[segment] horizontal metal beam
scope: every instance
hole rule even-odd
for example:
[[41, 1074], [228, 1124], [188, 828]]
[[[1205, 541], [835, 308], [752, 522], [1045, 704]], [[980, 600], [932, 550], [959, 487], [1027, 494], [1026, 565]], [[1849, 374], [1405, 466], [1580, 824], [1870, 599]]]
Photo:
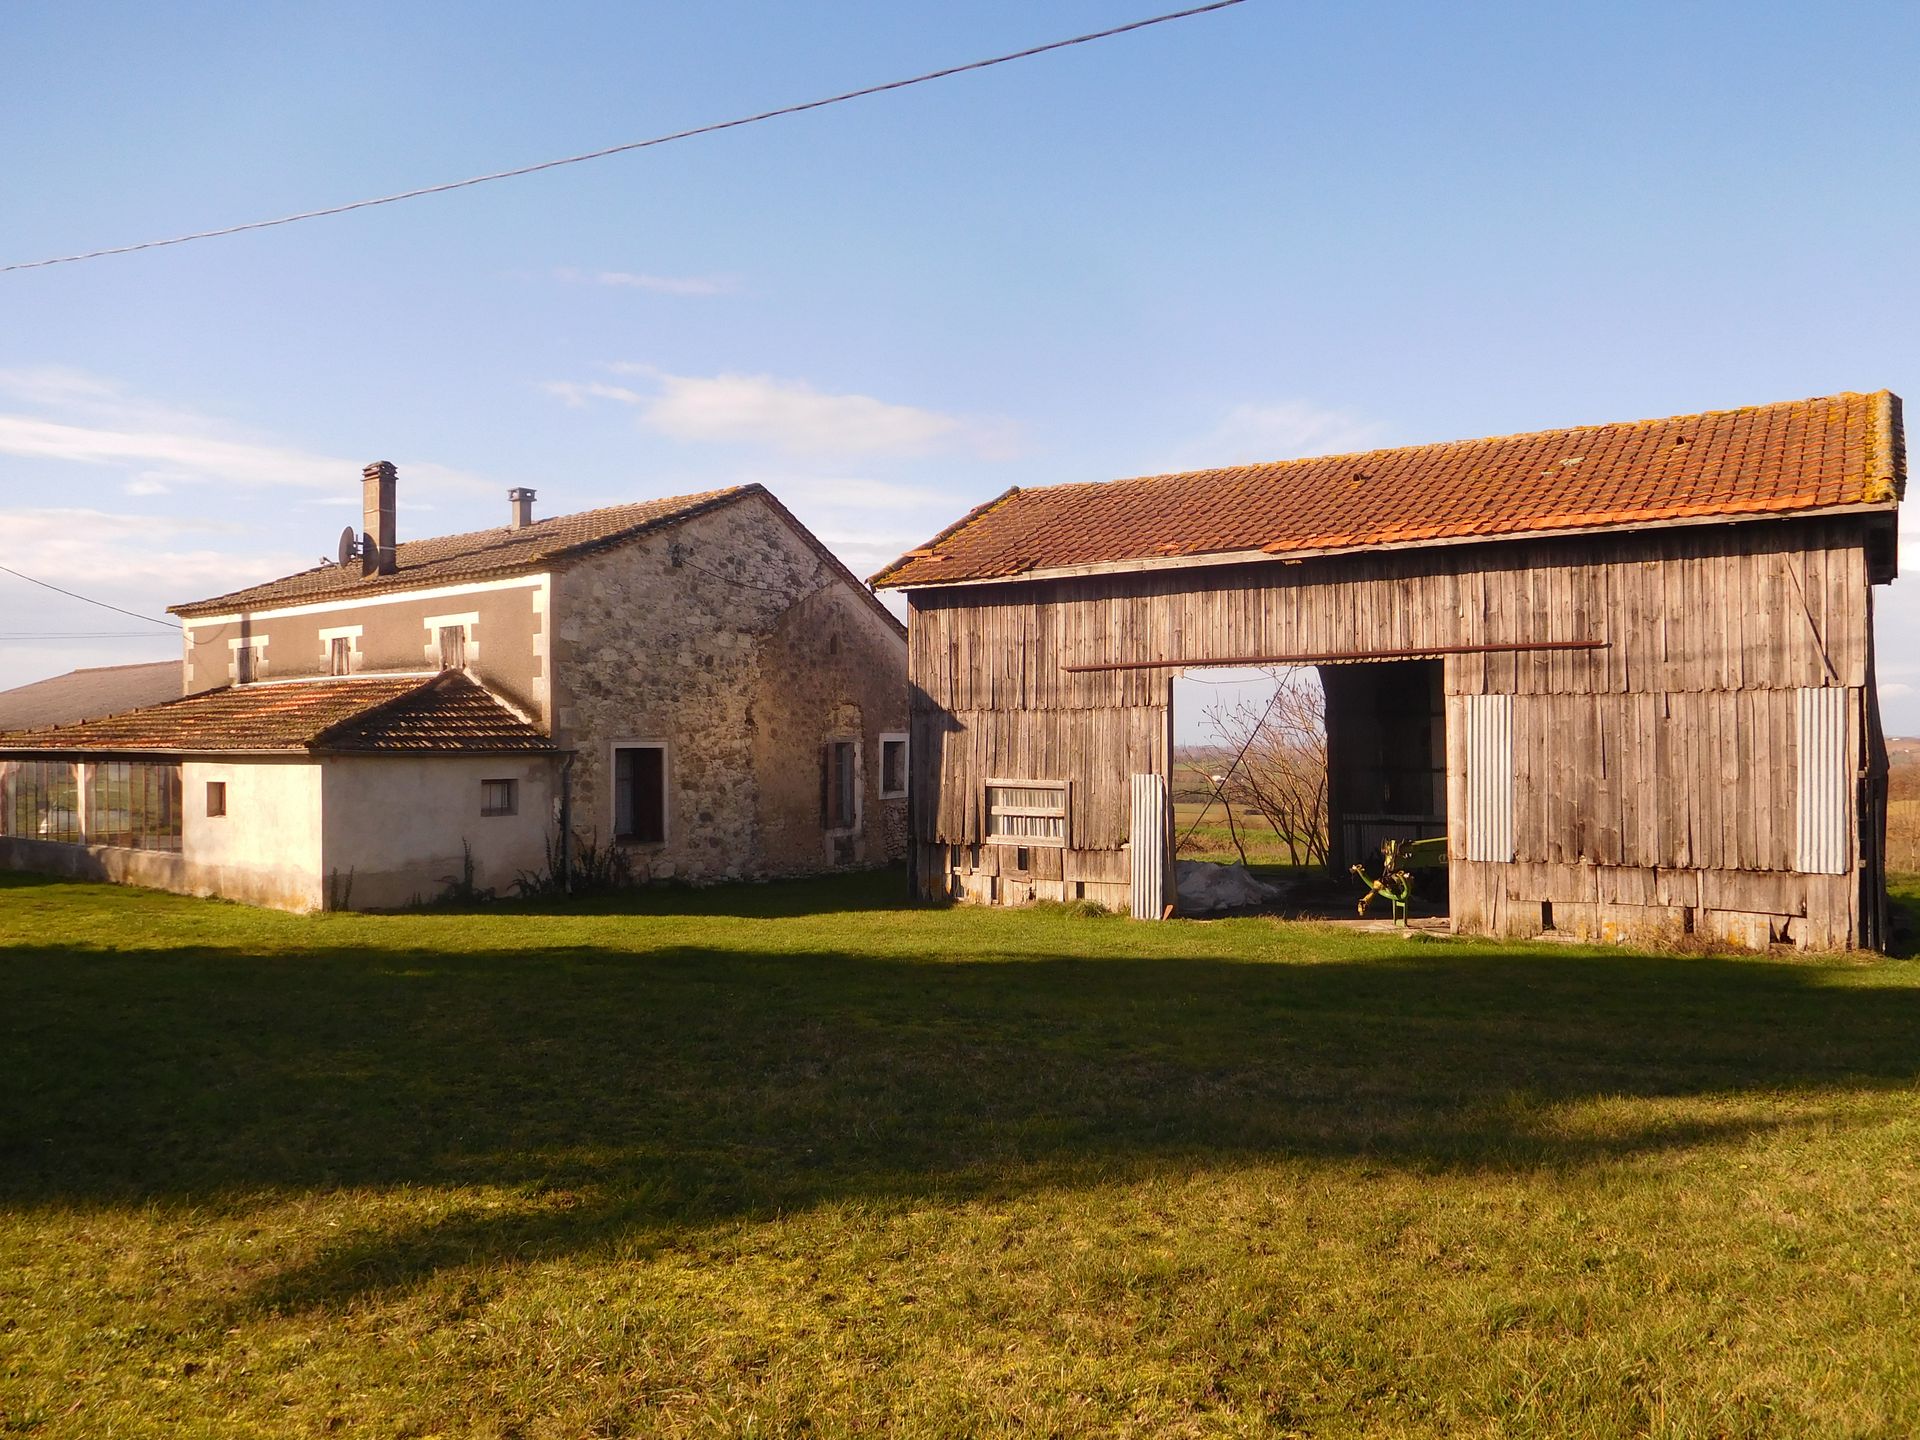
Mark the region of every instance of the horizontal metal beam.
[[1609, 648], [1610, 642], [1602, 640], [1559, 640], [1465, 645], [1443, 645], [1401, 649], [1169, 659], [1165, 660], [1076, 664], [1061, 667], [1068, 673], [1076, 673], [1249, 666], [1281, 664], [1309, 664], [1429, 658], [1438, 656], [1546, 651], [1588, 651]]

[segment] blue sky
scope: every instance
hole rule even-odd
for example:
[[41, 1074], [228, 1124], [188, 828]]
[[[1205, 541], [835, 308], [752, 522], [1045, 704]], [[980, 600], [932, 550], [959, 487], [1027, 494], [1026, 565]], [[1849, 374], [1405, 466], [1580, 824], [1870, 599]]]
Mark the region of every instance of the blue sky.
[[[15, 568], [143, 612], [313, 563], [356, 515], [359, 466], [378, 457], [400, 464], [403, 537], [500, 524], [509, 485], [535, 486], [542, 514], [753, 479], [767, 483], [863, 574], [1005, 487], [1647, 416], [1885, 386], [1920, 399], [1915, 346], [1916, 5], [1352, 5], [1253, 0], [1230, 11], [890, 96], [456, 194], [252, 235], [0, 277], [0, 515]], [[1101, 0], [930, 5], [683, 3], [630, 5], [12, 5], [0, 10], [0, 263], [281, 214], [642, 137], [1139, 18], [1161, 7]], [[1884, 709], [1893, 732], [1920, 734], [1920, 579], [1878, 591]], [[0, 686], [77, 666], [175, 653], [157, 627], [152, 639], [0, 640]], [[143, 629], [0, 575], [13, 619], [0, 634]], [[1906, 568], [1920, 575], [1919, 518], [1903, 537]]]

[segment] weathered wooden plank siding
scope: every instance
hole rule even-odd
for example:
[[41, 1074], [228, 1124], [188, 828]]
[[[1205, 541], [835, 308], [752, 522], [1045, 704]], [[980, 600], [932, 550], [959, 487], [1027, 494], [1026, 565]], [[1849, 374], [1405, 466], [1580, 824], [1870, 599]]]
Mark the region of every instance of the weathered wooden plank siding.
[[[1606, 649], [1450, 656], [1445, 664], [1455, 919], [1461, 928], [1513, 933], [1542, 925], [1541, 898], [1581, 925], [1589, 905], [1597, 932], [1619, 906], [1637, 923], [1691, 922], [1750, 935], [1749, 914], [1801, 917], [1796, 939], [1845, 944], [1858, 907], [1795, 874], [1801, 690], [1842, 688], [1851, 729], [1864, 727], [1870, 702], [1871, 628], [1866, 548], [1855, 524], [1796, 520], [1331, 557], [1321, 560], [1113, 575], [913, 593], [911, 638], [918, 841], [932, 889], [957, 867], [986, 874], [997, 863], [982, 844], [982, 788], [988, 775], [1073, 781], [1064, 886], [1120, 882], [1127, 871], [1098, 859], [1127, 843], [1130, 774], [1168, 770], [1170, 671], [1068, 672], [1073, 664], [1600, 639]], [[1514, 864], [1497, 884], [1464, 860], [1463, 696], [1513, 695]], [[1654, 895], [1650, 875], [1677, 871], [1762, 877], [1751, 908]], [[1543, 885], [1572, 884], [1569, 867], [1637, 876], [1583, 881], [1562, 895], [1514, 893], [1513, 875]]]

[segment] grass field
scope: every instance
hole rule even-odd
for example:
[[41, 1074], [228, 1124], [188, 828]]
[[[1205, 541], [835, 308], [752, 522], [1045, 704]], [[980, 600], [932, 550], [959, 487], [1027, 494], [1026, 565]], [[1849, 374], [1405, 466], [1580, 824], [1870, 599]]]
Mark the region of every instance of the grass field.
[[[1236, 864], [1240, 859], [1225, 812], [1225, 801], [1181, 801], [1175, 804], [1175, 835], [1180, 841], [1179, 858]], [[1234, 816], [1249, 867], [1289, 867], [1293, 862], [1283, 841], [1259, 814], [1248, 807], [1236, 807]]]
[[0, 1434], [63, 1435], [862, 1435], [1902, 1436], [1920, 1433], [1920, 963], [1911, 960], [1649, 957], [1614, 951], [1355, 934], [1256, 919], [1153, 925], [1067, 913], [902, 908], [898, 876], [641, 896], [584, 910], [295, 917], [133, 891], [0, 876], [0, 1035]]

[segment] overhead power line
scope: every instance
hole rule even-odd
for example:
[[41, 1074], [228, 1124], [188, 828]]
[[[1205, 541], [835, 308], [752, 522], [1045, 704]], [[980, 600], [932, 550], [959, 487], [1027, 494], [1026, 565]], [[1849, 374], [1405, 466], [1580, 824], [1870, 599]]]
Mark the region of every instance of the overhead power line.
[[59, 641], [105, 639], [136, 639], [157, 638], [152, 631], [132, 632], [0, 632], [0, 641]]
[[984, 69], [1240, 5], [1246, 0], [1214, 0], [1208, 3], [1000, 55], [729, 120], [707, 124], [579, 154], [295, 214], [155, 240], [0, 266], [0, 273], [41, 268], [222, 237], [366, 209], [518, 177], [776, 119]]
[[177, 622], [165, 621], [88, 597], [31, 576], [0, 563], [0, 570], [24, 581], [40, 587], [86, 603], [177, 632], [179, 628]]

